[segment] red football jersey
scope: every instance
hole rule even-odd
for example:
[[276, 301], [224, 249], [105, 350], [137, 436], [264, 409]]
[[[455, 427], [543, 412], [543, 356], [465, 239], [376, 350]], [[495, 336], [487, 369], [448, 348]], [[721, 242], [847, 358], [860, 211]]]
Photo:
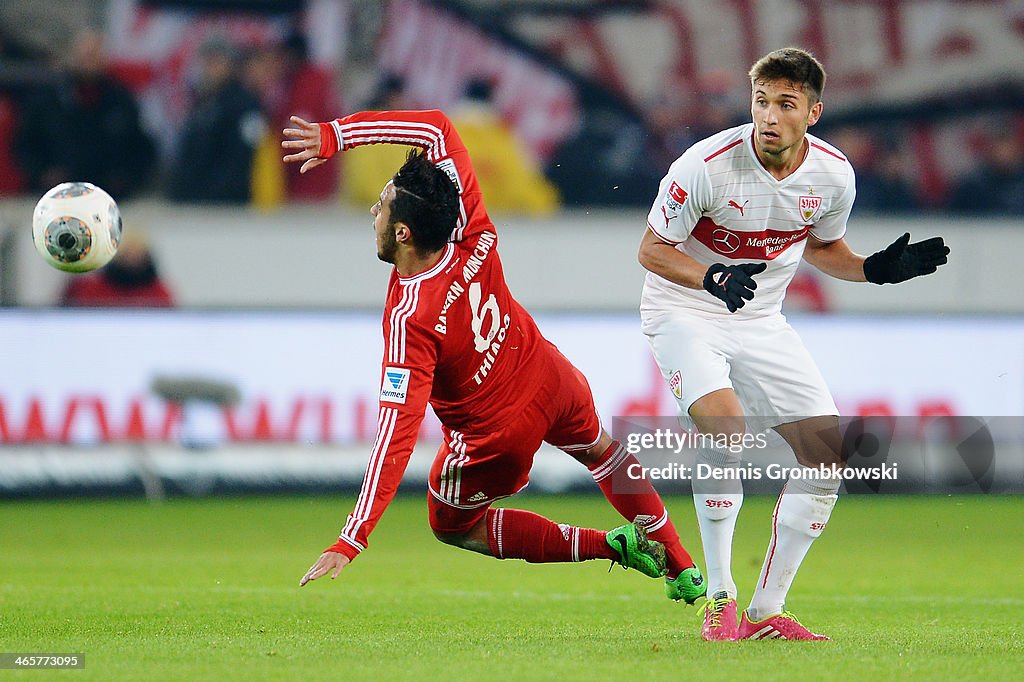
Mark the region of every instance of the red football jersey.
[[487, 213], [468, 153], [448, 118], [440, 111], [361, 112], [320, 126], [324, 135], [335, 135], [338, 150], [367, 144], [390, 143], [416, 146], [426, 150], [429, 159], [446, 172], [458, 188], [460, 196], [459, 220], [439, 261], [432, 268], [408, 278], [392, 271], [383, 318], [384, 354], [382, 364], [378, 433], [355, 509], [350, 515], [334, 549], [352, 558], [367, 545], [367, 537], [394, 496], [413, 449], [428, 401], [445, 427], [469, 433], [482, 432], [508, 422], [535, 393], [544, 353], [554, 347], [541, 335], [531, 315], [510, 295], [497, 251], [497, 232]]

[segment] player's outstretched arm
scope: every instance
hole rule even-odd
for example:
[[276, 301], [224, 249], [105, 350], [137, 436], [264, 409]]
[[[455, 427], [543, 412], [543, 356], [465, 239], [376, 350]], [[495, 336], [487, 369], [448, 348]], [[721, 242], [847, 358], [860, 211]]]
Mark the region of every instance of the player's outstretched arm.
[[877, 284], [898, 283], [920, 276], [934, 273], [939, 266], [947, 263], [950, 250], [941, 237], [935, 237], [916, 243], [910, 243], [909, 231], [884, 249], [866, 258], [863, 267], [864, 275], [867, 281]]
[[298, 150], [283, 157], [283, 161], [287, 163], [301, 162], [300, 173], [305, 173], [329, 160], [320, 156], [322, 139], [320, 126], [314, 122], [308, 122], [297, 116], [291, 116], [290, 120], [295, 127], [285, 128], [282, 133], [288, 138], [282, 141], [281, 145], [283, 149]]
[[323, 553], [316, 562], [312, 565], [301, 579], [299, 585], [301, 587], [307, 583], [323, 576], [330, 572], [332, 579], [336, 579], [342, 570], [350, 563], [350, 559], [342, 553], [328, 551]]
[[865, 282], [864, 261], [864, 256], [854, 253], [844, 239], [826, 242], [817, 239], [812, 234], [807, 240], [803, 256], [806, 261], [825, 274], [841, 280], [856, 282]]

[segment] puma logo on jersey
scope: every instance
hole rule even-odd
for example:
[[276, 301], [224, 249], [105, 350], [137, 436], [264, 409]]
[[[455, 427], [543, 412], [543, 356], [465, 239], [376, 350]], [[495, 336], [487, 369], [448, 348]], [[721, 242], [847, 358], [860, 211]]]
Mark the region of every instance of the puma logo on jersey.
[[728, 205], [729, 207], [734, 208], [738, 210], [741, 216], [744, 216], [745, 207], [749, 202], [749, 200], [744, 201], [742, 205], [738, 204], [735, 200], [729, 200]]

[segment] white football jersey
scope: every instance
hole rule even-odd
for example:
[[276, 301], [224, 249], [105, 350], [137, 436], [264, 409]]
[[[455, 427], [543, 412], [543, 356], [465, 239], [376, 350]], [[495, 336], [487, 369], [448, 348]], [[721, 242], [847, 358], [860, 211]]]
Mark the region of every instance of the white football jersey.
[[768, 268], [754, 278], [758, 285], [754, 298], [736, 313], [730, 313], [723, 302], [706, 291], [685, 288], [648, 271], [641, 301], [641, 312], [647, 314], [682, 307], [702, 315], [756, 317], [780, 313], [785, 292], [799, 265], [809, 235], [826, 243], [843, 238], [855, 195], [855, 178], [852, 166], [838, 150], [812, 135], [805, 135], [810, 145], [804, 162], [784, 180], [774, 178], [759, 160], [753, 147], [754, 124], [750, 123], [718, 133], [693, 145], [671, 165], [648, 216], [648, 228], [658, 237], [705, 265], [766, 262]]

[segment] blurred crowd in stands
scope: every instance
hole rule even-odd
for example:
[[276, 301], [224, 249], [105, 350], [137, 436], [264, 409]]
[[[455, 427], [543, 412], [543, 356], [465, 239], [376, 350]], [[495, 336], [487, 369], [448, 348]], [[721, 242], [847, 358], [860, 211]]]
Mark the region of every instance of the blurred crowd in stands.
[[281, 164], [277, 135], [291, 113], [322, 121], [338, 114], [332, 76], [307, 61], [304, 38], [293, 34], [279, 43], [243, 48], [217, 36], [202, 44], [188, 110], [166, 159], [158, 153], [157, 136], [145, 126], [137, 96], [107, 60], [102, 32], [90, 29], [76, 35], [69, 50], [57, 62], [19, 50], [8, 37], [0, 34], [0, 194], [37, 194], [65, 180], [82, 179], [99, 184], [120, 200], [144, 194], [189, 203], [243, 203], [284, 199], [328, 199], [338, 192], [337, 168], [296, 182], [296, 174]]
[[58, 302], [63, 307], [131, 307], [170, 308], [176, 305], [172, 286], [162, 278], [158, 271], [157, 264], [146, 237], [140, 229], [134, 229], [126, 232], [114, 259], [100, 270], [90, 273], [66, 278]]
[[[341, 96], [335, 75], [310, 61], [304, 37], [296, 33], [270, 44], [240, 45], [219, 37], [208, 38], [198, 50], [199, 64], [186, 115], [165, 151], [144, 122], [137, 95], [107, 59], [102, 32], [84, 29], [59, 61], [21, 49], [14, 36], [0, 34], [0, 195], [36, 195], [64, 180], [90, 180], [120, 199], [142, 196], [162, 197], [175, 202], [249, 204], [268, 208], [289, 201], [343, 200], [354, 205], [372, 205], [382, 183], [399, 164], [403, 150], [360, 150], [299, 179], [295, 167], [280, 163], [279, 135], [291, 113], [312, 120], [327, 120], [356, 109], [404, 108], [403, 80], [383, 72], [373, 93], [359, 101]], [[689, 144], [717, 131], [749, 120], [746, 102], [730, 100], [711, 90], [683, 103], [667, 97], [649, 104], [635, 124], [605, 119], [584, 100], [579, 131], [552, 154], [544, 166], [524, 151], [489, 101], [487, 80], [470, 81], [463, 102], [449, 111], [476, 160], [484, 192], [493, 211], [543, 215], [561, 206], [648, 205], [666, 168]], [[814, 131], [847, 153], [858, 173], [857, 213], [906, 214], [949, 212], [1011, 216], [1024, 215], [1024, 112], [980, 114], [963, 120], [906, 120], [890, 124], [827, 127], [828, 115]]]

